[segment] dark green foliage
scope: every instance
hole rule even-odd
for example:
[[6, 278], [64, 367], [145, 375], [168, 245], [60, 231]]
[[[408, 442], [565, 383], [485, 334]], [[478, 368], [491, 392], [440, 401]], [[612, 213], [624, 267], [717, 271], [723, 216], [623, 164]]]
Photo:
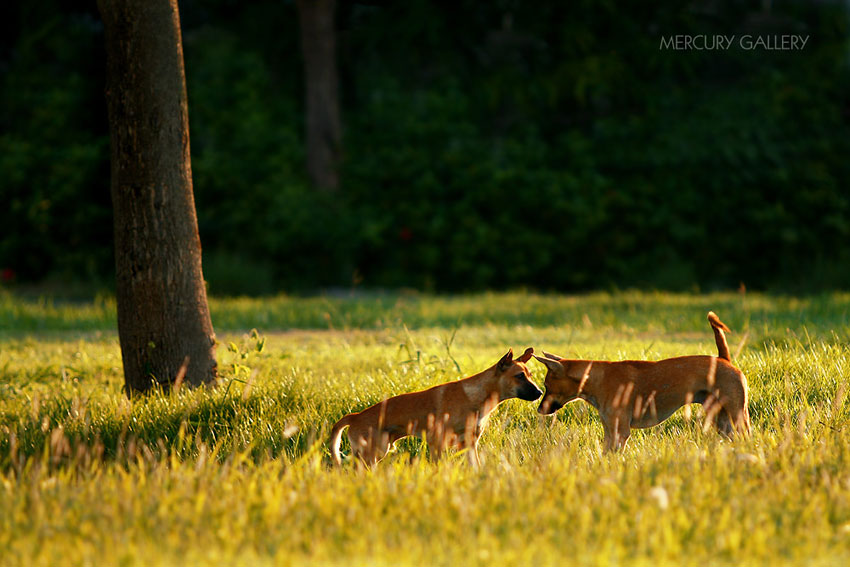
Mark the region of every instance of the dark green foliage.
[[[850, 161], [850, 76], [847, 57], [848, 17], [841, 3], [774, 2], [771, 14], [762, 14], [757, 3], [656, 3], [650, 12], [644, 3], [582, 2], [340, 2], [338, 16], [344, 143], [341, 195], [325, 198], [310, 188], [304, 166], [301, 66], [294, 2], [220, 2], [181, 2], [190, 114], [195, 190], [207, 277], [212, 294], [260, 293], [327, 286], [413, 287], [438, 290], [496, 288], [582, 289], [615, 286], [673, 288], [737, 286], [792, 289], [845, 287], [850, 279]], [[23, 282], [55, 276], [86, 280], [107, 277], [111, 269], [108, 155], [102, 98], [102, 32], [92, 7], [82, 4], [75, 9], [42, 2], [13, 9], [20, 27], [3, 40], [0, 151], [0, 223], [0, 269], [12, 269]], [[659, 50], [662, 35], [744, 33], [763, 36], [796, 33], [810, 36], [803, 52]]]
[[0, 225], [0, 268], [6, 272], [4, 279], [34, 280], [50, 275], [89, 281], [102, 275], [113, 259], [109, 244], [112, 231], [109, 194], [108, 141], [105, 135], [105, 106], [102, 82], [103, 51], [100, 22], [89, 12], [36, 9], [34, 3], [23, 3], [22, 7], [10, 9], [5, 23], [13, 29], [3, 35], [0, 68]]

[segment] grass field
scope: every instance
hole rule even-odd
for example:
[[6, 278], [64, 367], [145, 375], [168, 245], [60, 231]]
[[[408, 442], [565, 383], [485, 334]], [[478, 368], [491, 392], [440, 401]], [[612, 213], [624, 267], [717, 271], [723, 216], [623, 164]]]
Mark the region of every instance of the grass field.
[[[409, 295], [211, 300], [211, 310], [218, 337], [221, 386], [213, 391], [184, 391], [130, 403], [124, 396], [113, 299], [71, 304], [23, 299], [0, 292], [0, 565], [563, 565], [837, 565], [850, 563], [850, 343], [850, 293], [798, 298], [747, 294], [682, 295], [634, 293], [553, 296], [518, 293], [443, 297]], [[658, 428], [634, 432], [624, 452], [602, 456], [600, 420], [586, 403], [571, 404], [552, 419], [537, 416], [534, 403], [512, 400], [499, 407], [481, 441], [482, 468], [473, 471], [460, 453], [435, 464], [427, 460], [421, 441], [409, 440], [371, 472], [352, 465], [332, 469], [326, 444], [330, 425], [341, 416], [392, 395], [472, 374], [490, 365], [511, 346], [516, 353], [529, 345], [569, 357], [656, 359], [675, 355], [715, 353], [714, 340], [704, 316], [712, 308], [736, 332], [729, 337], [734, 362], [749, 376], [753, 437], [729, 442], [702, 430], [701, 407], [680, 411]], [[535, 380], [542, 385], [543, 368], [531, 362]]]

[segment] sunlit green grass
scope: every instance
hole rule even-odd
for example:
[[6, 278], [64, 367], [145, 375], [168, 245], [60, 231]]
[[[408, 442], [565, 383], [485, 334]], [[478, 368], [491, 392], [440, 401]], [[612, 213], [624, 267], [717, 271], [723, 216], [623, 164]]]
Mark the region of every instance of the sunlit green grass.
[[[121, 365], [112, 299], [73, 305], [0, 295], [0, 564], [252, 565], [611, 564], [841, 564], [850, 561], [850, 406], [846, 399], [850, 370], [850, 294], [801, 298], [730, 294], [678, 295], [633, 293], [554, 296], [513, 293], [436, 298], [412, 295], [212, 300], [211, 307], [219, 341], [220, 387], [211, 391], [185, 391], [129, 403], [121, 392]], [[482, 469], [472, 470], [460, 454], [432, 464], [418, 440], [409, 440], [372, 472], [349, 463], [340, 470], [330, 467], [326, 442], [330, 425], [341, 416], [392, 395], [468, 375], [491, 365], [510, 346], [516, 351], [531, 346], [571, 357], [649, 359], [716, 352], [705, 314], [711, 308], [736, 332], [729, 337], [736, 364], [749, 376], [753, 438], [723, 441], [712, 431], [703, 432], [701, 408], [679, 412], [659, 427], [633, 433], [625, 452], [602, 456], [600, 421], [590, 406], [572, 403], [554, 419], [537, 416], [534, 403], [511, 401], [499, 408], [481, 441]], [[543, 368], [532, 362], [535, 379], [542, 384]]]

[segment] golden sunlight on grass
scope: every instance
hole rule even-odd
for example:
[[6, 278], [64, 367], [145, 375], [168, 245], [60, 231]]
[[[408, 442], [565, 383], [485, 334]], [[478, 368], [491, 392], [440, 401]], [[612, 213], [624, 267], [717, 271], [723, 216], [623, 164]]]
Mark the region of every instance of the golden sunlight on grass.
[[[289, 299], [215, 301], [214, 308], [226, 325], [219, 326], [221, 386], [213, 391], [187, 391], [129, 403], [121, 392], [121, 364], [116, 336], [109, 328], [108, 304], [102, 320], [93, 305], [2, 304], [0, 321], [22, 321], [22, 330], [5, 323], [0, 330], [0, 547], [3, 565], [109, 564], [350, 565], [684, 564], [825, 565], [850, 561], [850, 412], [847, 400], [850, 358], [847, 296], [791, 298], [638, 294], [553, 297], [510, 294], [456, 298], [394, 297], [339, 301]], [[513, 400], [498, 408], [481, 440], [481, 469], [470, 468], [458, 453], [436, 464], [427, 460], [421, 440], [409, 439], [370, 472], [348, 461], [339, 469], [331, 467], [327, 447], [328, 427], [341, 416], [392, 395], [463, 377], [486, 367], [510, 346], [517, 350], [530, 346], [573, 357], [650, 359], [713, 352], [714, 342], [704, 316], [711, 307], [736, 331], [729, 338], [733, 354], [745, 332], [750, 336], [735, 362], [749, 377], [753, 437], [725, 442], [713, 430], [703, 431], [700, 406], [680, 411], [656, 428], [634, 431], [624, 452], [601, 455], [602, 428], [595, 410], [582, 402], [569, 405], [554, 418], [538, 416], [535, 403]], [[334, 310], [338, 324], [311, 323], [313, 310]], [[543, 367], [531, 362], [535, 381], [542, 385]], [[255, 325], [262, 317], [279, 318], [274, 326]]]

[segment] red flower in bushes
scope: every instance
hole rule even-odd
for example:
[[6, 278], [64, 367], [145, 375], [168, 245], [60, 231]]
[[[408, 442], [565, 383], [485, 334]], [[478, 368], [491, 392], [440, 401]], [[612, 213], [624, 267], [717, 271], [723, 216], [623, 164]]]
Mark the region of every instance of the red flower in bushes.
[[5, 268], [0, 271], [0, 281], [7, 283], [12, 282], [15, 278], [16, 274], [15, 271], [9, 268]]
[[410, 228], [405, 226], [399, 230], [399, 238], [404, 241], [409, 241], [413, 238], [413, 234]]

